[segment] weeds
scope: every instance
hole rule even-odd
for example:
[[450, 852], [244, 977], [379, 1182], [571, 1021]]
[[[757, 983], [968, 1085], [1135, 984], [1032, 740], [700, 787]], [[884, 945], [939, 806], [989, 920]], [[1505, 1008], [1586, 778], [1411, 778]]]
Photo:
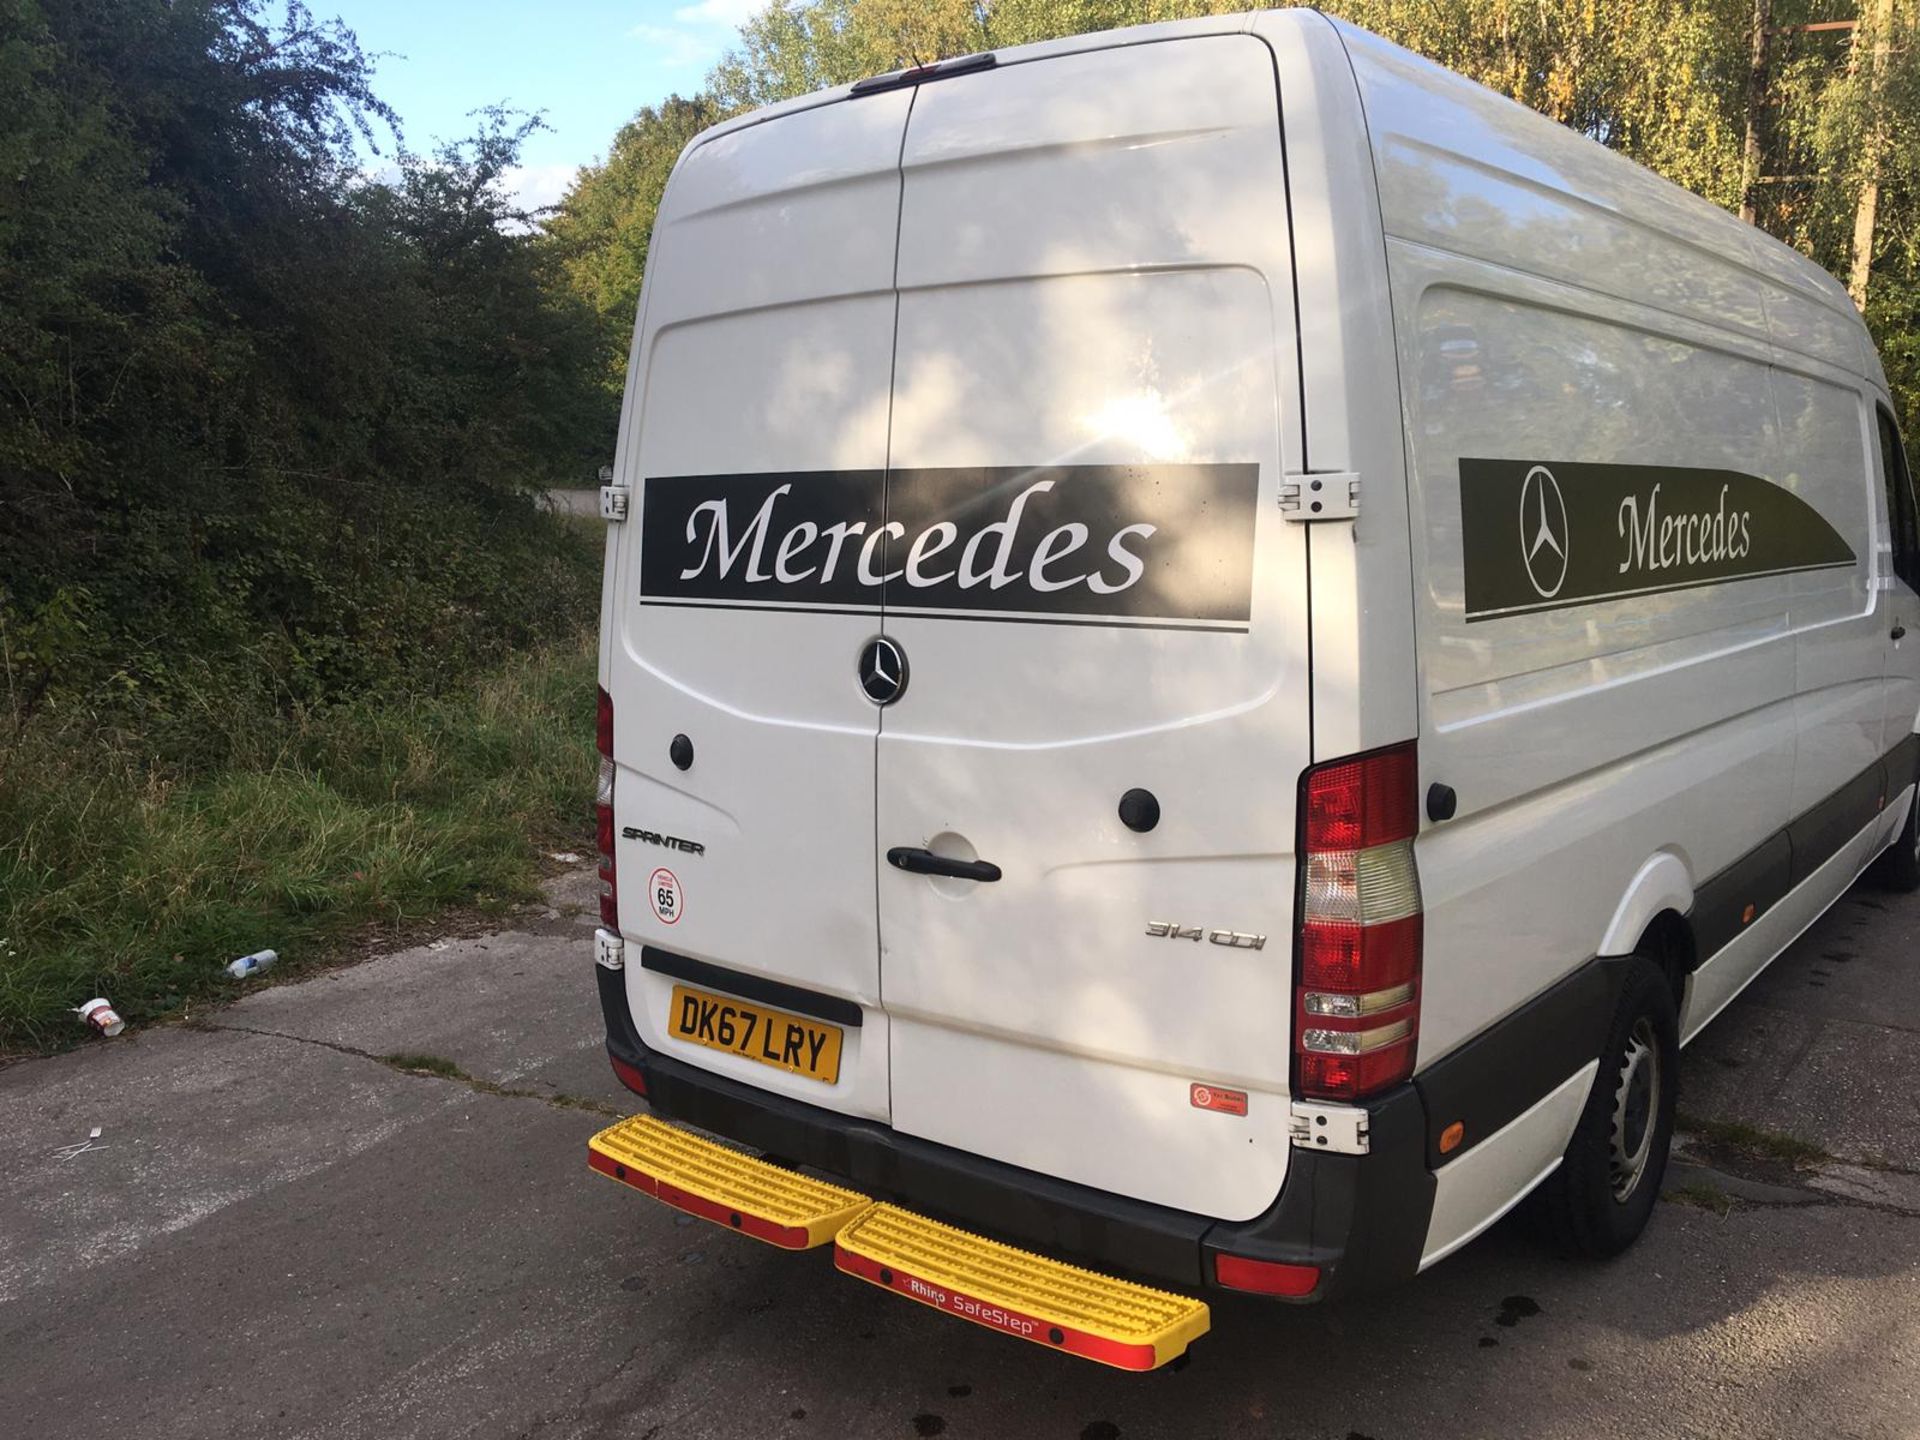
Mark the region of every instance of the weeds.
[[165, 1015], [198, 998], [237, 991], [220, 967], [233, 956], [269, 945], [283, 956], [280, 974], [295, 973], [367, 926], [418, 921], [452, 905], [494, 910], [537, 896], [539, 852], [557, 845], [584, 846], [592, 774], [593, 648], [586, 638], [538, 648], [464, 689], [437, 698], [339, 706], [288, 722], [252, 766], [179, 781], [154, 778], [131, 756], [22, 754], [0, 787], [0, 1037], [0, 1053], [51, 1048], [80, 1038], [69, 1009], [96, 994], [106, 994], [130, 1022]]
[[1670, 1202], [1704, 1210], [1723, 1218], [1736, 1207], [1732, 1197], [1718, 1187], [1708, 1183], [1694, 1182], [1668, 1189], [1663, 1197]]
[[403, 1052], [380, 1057], [383, 1063], [395, 1069], [409, 1073], [466, 1081], [472, 1079], [458, 1064], [445, 1058], [428, 1054]]
[[1821, 1146], [1788, 1134], [1768, 1130], [1742, 1122], [1709, 1119], [1682, 1114], [1676, 1117], [1676, 1127], [1699, 1137], [1707, 1142], [1756, 1158], [1771, 1160], [1795, 1166], [1813, 1165], [1831, 1158]]
[[401, 1052], [376, 1058], [384, 1064], [403, 1073], [455, 1081], [478, 1093], [504, 1098], [531, 1099], [560, 1108], [581, 1110], [617, 1119], [623, 1113], [604, 1102], [559, 1091], [548, 1091], [505, 1085], [472, 1075], [452, 1060], [430, 1054]]

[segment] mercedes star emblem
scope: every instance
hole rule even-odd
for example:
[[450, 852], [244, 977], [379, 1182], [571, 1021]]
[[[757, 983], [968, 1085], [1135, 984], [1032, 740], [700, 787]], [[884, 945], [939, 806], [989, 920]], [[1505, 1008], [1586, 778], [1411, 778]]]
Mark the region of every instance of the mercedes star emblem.
[[1566, 578], [1568, 567], [1568, 528], [1565, 502], [1555, 477], [1545, 466], [1535, 465], [1527, 474], [1523, 482], [1520, 499], [1520, 533], [1523, 561], [1530, 581], [1541, 598], [1552, 598], [1559, 592]]
[[858, 662], [858, 676], [863, 693], [876, 705], [883, 706], [893, 703], [904, 693], [908, 683], [909, 669], [905, 653], [896, 642], [883, 636], [878, 636], [869, 641], [863, 649]]

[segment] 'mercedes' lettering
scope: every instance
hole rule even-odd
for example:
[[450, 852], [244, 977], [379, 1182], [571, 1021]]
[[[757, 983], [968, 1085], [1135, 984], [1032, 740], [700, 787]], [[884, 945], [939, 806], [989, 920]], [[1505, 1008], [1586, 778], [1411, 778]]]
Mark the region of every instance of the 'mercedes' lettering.
[[1720, 486], [1717, 510], [1675, 514], [1661, 513], [1660, 484], [1656, 482], [1646, 494], [1629, 493], [1620, 500], [1617, 529], [1624, 546], [1617, 568], [1618, 573], [1655, 572], [1680, 566], [1715, 565], [1744, 558], [1750, 549], [1750, 510], [1731, 511], [1726, 504], [1730, 486]]
[[640, 602], [861, 611], [895, 607], [961, 619], [979, 613], [1139, 622], [1180, 622], [1244, 630], [1249, 619], [1259, 467], [1249, 462], [1183, 465], [1068, 465], [649, 478], [643, 485]]
[[751, 541], [752, 554], [747, 566], [748, 582], [770, 578], [756, 573], [775, 501], [792, 489], [791, 485], [781, 485], [766, 497], [736, 544], [728, 544], [728, 509], [725, 499], [707, 501], [697, 506], [687, 521], [686, 536], [690, 544], [698, 539], [699, 521], [704, 514], [709, 521], [700, 557], [692, 567], [682, 570], [681, 579], [688, 580], [697, 577], [706, 569], [709, 560], [715, 560], [721, 578], [727, 576]]

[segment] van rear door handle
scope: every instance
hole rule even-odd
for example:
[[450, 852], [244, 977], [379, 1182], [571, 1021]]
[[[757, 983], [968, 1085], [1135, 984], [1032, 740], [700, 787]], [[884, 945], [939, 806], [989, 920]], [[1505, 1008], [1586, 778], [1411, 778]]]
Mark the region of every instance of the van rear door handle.
[[1895, 641], [1902, 639], [1907, 631], [1904, 624], [1896, 620], [1894, 623], [1890, 632], [1890, 638]]
[[968, 861], [939, 856], [923, 848], [893, 847], [887, 853], [888, 862], [896, 868], [913, 873], [946, 876], [983, 882], [997, 882], [1003, 874], [999, 866], [983, 860]]

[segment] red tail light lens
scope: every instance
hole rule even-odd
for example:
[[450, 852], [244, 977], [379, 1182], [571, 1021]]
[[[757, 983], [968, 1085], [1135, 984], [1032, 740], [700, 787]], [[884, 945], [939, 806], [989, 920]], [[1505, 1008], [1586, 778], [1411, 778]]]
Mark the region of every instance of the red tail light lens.
[[1306, 844], [1309, 851], [1352, 851], [1414, 836], [1418, 828], [1416, 750], [1411, 744], [1348, 760], [1332, 762], [1309, 771], [1306, 780]]
[[1302, 934], [1301, 985], [1308, 992], [1333, 992], [1355, 995], [1416, 982], [1421, 967], [1422, 917], [1418, 912], [1400, 919], [1365, 925], [1337, 922], [1318, 922], [1305, 929]]
[[601, 757], [595, 800], [597, 843], [600, 856], [599, 876], [601, 883], [599, 906], [602, 925], [617, 933], [619, 928], [615, 850], [614, 799], [615, 769], [613, 758], [613, 707], [610, 695], [603, 688], [598, 691], [597, 724], [597, 746]]
[[1417, 1043], [1422, 947], [1421, 901], [1412, 848], [1418, 826], [1417, 751], [1411, 743], [1313, 768], [1304, 778], [1302, 788], [1302, 882], [1295, 1023], [1296, 1093], [1316, 1099], [1357, 1100], [1410, 1077]]

